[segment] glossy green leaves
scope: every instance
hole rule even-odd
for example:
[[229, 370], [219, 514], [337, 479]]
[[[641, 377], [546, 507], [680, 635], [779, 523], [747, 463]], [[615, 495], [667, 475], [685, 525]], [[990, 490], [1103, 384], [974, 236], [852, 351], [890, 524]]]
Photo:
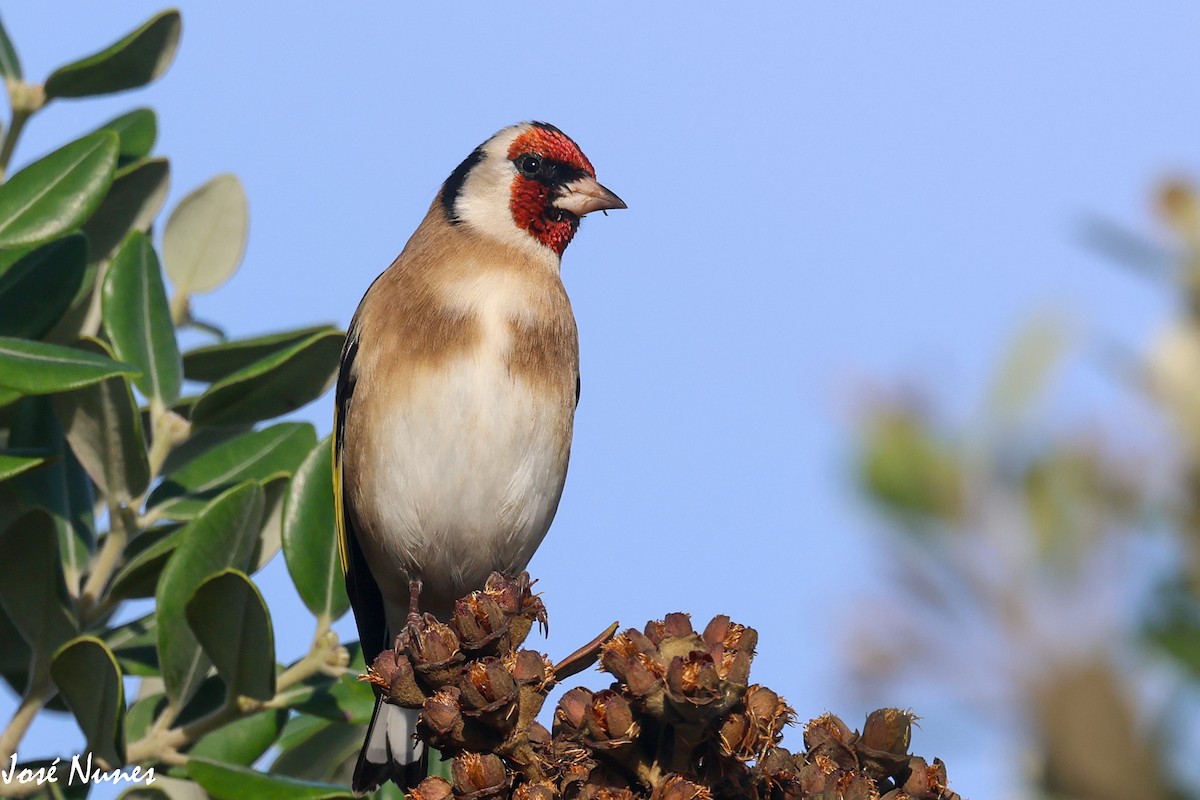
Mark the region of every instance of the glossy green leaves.
[[258, 590], [244, 572], [234, 569], [226, 569], [204, 580], [197, 588], [186, 606], [186, 616], [190, 628], [225, 684], [229, 698], [243, 696], [262, 701], [270, 701], [275, 693], [275, 666], [273, 633], [266, 604]]
[[247, 482], [233, 488], [222, 495], [181, 532], [179, 543], [164, 570], [156, 592], [160, 663], [168, 696], [181, 705], [194, 695], [211, 664], [187, 622], [187, 605], [201, 584], [212, 575], [228, 568], [246, 570], [254, 549], [263, 514], [263, 491], [257, 483]]
[[329, 784], [312, 782], [264, 774], [245, 767], [223, 764], [203, 758], [189, 760], [188, 773], [209, 795], [220, 800], [241, 800], [246, 797], [253, 797], [257, 800], [352, 800], [354, 796], [346, 787]]
[[201, 396], [192, 412], [192, 422], [198, 425], [230, 425], [251, 423], [275, 417], [292, 411], [319, 397], [333, 382], [345, 334], [330, 330], [315, 334], [225, 377], [213, 385]]
[[119, 135], [119, 158], [122, 162], [135, 160], [149, 155], [157, 138], [157, 118], [155, 112], [148, 108], [139, 108], [116, 117], [100, 126], [97, 130], [111, 130]]
[[264, 429], [250, 432], [221, 443], [169, 474], [150, 496], [149, 505], [164, 516], [175, 519], [189, 519], [197, 514], [212, 498], [232, 485], [247, 480], [266, 482], [274, 478], [292, 476], [315, 443], [316, 435], [311, 425], [304, 423], [282, 423]]
[[187, 295], [210, 292], [226, 282], [236, 271], [242, 260], [248, 234], [248, 202], [240, 182], [234, 175], [219, 175], [191, 193], [181, 201], [170, 216], [164, 233], [163, 252], [166, 269], [178, 292]]
[[57, 533], [53, 519], [42, 509], [33, 509], [18, 517], [0, 535], [0, 551], [3, 555], [5, 574], [0, 584], [0, 606], [27, 644], [45, 660], [58, 648], [77, 633], [77, 626], [68, 609], [59, 558]]
[[49, 332], [69, 308], [82, 287], [87, 269], [88, 245], [84, 235], [74, 233], [38, 246], [13, 250], [0, 250], [0, 336], [41, 339]]
[[111, 131], [99, 131], [69, 144], [26, 167], [0, 186], [0, 248], [22, 247], [50, 240], [81, 224], [96, 210], [113, 181], [118, 155], [118, 135]]
[[2, 23], [0, 23], [0, 77], [18, 80], [22, 78], [22, 70], [19, 59], [9, 36]]
[[88, 749], [95, 758], [102, 759], [111, 769], [124, 765], [125, 757], [124, 723], [125, 703], [121, 672], [113, 653], [103, 641], [91, 636], [83, 636], [69, 642], [55, 654], [51, 666], [51, 675], [59, 691], [75, 716], [87, 739]]
[[[54, 396], [55, 411], [62, 423], [65, 435], [79, 461], [95, 483], [112, 498], [123, 504], [142, 494], [149, 485], [150, 476], [146, 445], [137, 408], [128, 378], [118, 375], [73, 391], [60, 393]], [[96, 355], [111, 355], [106, 344], [96, 339], [80, 343]]]
[[182, 365], [160, 267], [153, 247], [146, 235], [136, 232], [129, 235], [116, 254], [103, 282], [102, 301], [104, 328], [118, 358], [136, 366], [141, 372], [133, 381], [143, 395], [164, 405], [169, 405], [179, 398], [182, 376]]
[[335, 327], [323, 325], [220, 343], [199, 348], [183, 353], [184, 374], [190, 381], [217, 382], [261, 360], [285, 350], [320, 333], [337, 332]]
[[0, 337], [0, 387], [14, 390], [21, 394], [34, 395], [68, 391], [90, 385], [114, 376], [138, 374], [137, 367], [99, 354], [79, 349], [7, 337]]
[[180, 13], [172, 10], [160, 13], [120, 40], [93, 55], [77, 60], [54, 71], [44, 83], [47, 98], [73, 98], [109, 94], [143, 86], [161, 76], [169, 66], [177, 49], [181, 31]]
[[311, 612], [320, 618], [335, 620], [347, 611], [348, 603], [339, 561], [334, 506], [331, 439], [327, 437], [310, 452], [293, 479], [285, 507], [283, 527], [283, 550], [289, 572], [302, 599]]

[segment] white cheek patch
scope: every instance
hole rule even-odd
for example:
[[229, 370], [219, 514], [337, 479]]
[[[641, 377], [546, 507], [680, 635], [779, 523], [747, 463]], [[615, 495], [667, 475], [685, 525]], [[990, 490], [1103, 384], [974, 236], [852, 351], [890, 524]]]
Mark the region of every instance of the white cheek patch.
[[508, 160], [508, 151], [515, 139], [525, 130], [525, 126], [513, 126], [499, 133], [483, 146], [483, 157], [469, 172], [455, 203], [455, 211], [459, 222], [478, 232], [540, 259], [558, 262], [558, 256], [515, 223], [511, 208], [512, 184], [517, 175], [516, 167]]

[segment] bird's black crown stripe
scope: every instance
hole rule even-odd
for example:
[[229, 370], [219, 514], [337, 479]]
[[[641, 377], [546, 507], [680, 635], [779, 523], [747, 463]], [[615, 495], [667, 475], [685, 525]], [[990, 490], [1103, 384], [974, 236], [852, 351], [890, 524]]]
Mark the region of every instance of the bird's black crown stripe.
[[461, 163], [455, 169], [443, 184], [441, 195], [442, 203], [447, 220], [452, 224], [458, 224], [462, 221], [458, 218], [455, 208], [456, 201], [461, 192], [467, 176], [473, 167], [484, 158], [482, 145], [477, 148]]

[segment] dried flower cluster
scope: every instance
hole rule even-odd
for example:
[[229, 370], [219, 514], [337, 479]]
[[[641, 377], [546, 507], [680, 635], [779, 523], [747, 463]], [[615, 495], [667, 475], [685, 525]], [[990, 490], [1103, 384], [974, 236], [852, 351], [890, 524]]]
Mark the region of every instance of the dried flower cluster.
[[[412, 800], [511, 798], [515, 800], [705, 800], [712, 798], [859, 800], [959, 800], [946, 786], [945, 765], [907, 754], [913, 715], [892, 708], [870, 714], [860, 735], [830, 713], [809, 722], [804, 731], [805, 752], [796, 755], [780, 746], [784, 727], [793, 721], [794, 712], [777, 693], [748, 681], [758, 633], [719, 615], [697, 634], [687, 615], [678, 613], [593, 643], [556, 667], [540, 653], [520, 648], [534, 622], [546, 623], [545, 607], [531, 592], [527, 574], [513, 580], [494, 573], [484, 590], [457, 601], [454, 617], [445, 624], [428, 615], [413, 624], [372, 665], [367, 677], [390, 702], [421, 710], [419, 737], [452, 759], [452, 782], [431, 776], [410, 792]], [[597, 659], [616, 681], [606, 690], [571, 689], [559, 700], [551, 733], [536, 720], [550, 689], [563, 678]]]

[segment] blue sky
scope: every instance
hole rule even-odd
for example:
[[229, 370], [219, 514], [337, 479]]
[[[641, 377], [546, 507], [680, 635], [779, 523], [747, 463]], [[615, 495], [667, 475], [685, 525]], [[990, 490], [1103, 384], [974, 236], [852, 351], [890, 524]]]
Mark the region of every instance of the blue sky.
[[[16, 156], [19, 165], [125, 109], [148, 104], [160, 113], [160, 152], [172, 158], [172, 204], [217, 172], [236, 172], [250, 195], [251, 238], [243, 268], [226, 288], [195, 301], [196, 314], [242, 336], [329, 320], [345, 326], [366, 286], [397, 254], [450, 170], [495, 129], [522, 119], [546, 119], [573, 136], [629, 210], [585, 221], [562, 265], [581, 331], [582, 388], [570, 477], [556, 523], [531, 567], [553, 615], [549, 652], [563, 655], [617, 618], [627, 625], [686, 609], [701, 622], [721, 611], [761, 631], [756, 677], [786, 695], [803, 720], [831, 708], [856, 725], [869, 704], [915, 706], [925, 717], [913, 749], [946, 759], [955, 789], [976, 799], [1006, 796], [1016, 778], [984, 748], [1005, 747], [1005, 738], [925, 695], [864, 698], [838, 677], [845, 654], [836, 628], [871, 611], [858, 589], [886, 580], [877, 551], [880, 525], [856, 496], [850, 469], [856, 407], [871, 379], [914, 377], [956, 409], [969, 410], [1008, 338], [1030, 311], [1044, 307], [1068, 313], [1086, 337], [1140, 346], [1168, 306], [1167, 294], [1111, 267], [1081, 244], [1081, 223], [1090, 212], [1148, 227], [1147, 189], [1167, 173], [1200, 173], [1200, 112], [1190, 92], [1200, 68], [1200, 6], [1189, 2], [1130, 4], [765, 4], [743, 12], [728, 4], [511, 4], [289, 3], [183, 3], [184, 43], [170, 73], [148, 90], [101, 100], [55, 104], [32, 122]], [[113, 40], [161, 8], [154, 2], [8, 3], [3, 18], [31, 79]], [[261, 577], [275, 610], [280, 658], [300, 655], [312, 631], [279, 559]], [[1094, 370], [1077, 369], [1060, 386], [1062, 416], [1095, 414], [1113, 400]], [[25, 758], [62, 750], [72, 727], [40, 722], [21, 751]], [[329, 398], [300, 415], [329, 432]], [[15, 701], [0, 696], [0, 716], [7, 718]]]

